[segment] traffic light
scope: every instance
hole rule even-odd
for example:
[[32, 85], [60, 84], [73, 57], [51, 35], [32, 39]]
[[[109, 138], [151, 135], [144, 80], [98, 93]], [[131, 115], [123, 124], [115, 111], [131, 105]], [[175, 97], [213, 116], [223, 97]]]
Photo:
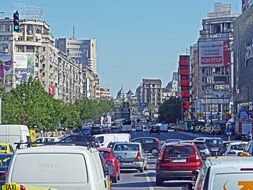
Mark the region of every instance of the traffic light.
[[13, 12], [13, 18], [14, 30], [15, 32], [19, 32], [19, 14], [17, 10], [14, 14]]

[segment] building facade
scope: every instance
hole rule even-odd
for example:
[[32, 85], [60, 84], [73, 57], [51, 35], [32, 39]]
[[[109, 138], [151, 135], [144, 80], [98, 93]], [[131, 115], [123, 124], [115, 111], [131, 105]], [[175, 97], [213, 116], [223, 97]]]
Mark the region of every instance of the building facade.
[[84, 66], [88, 66], [96, 75], [97, 73], [97, 61], [96, 44], [96, 40], [92, 38], [92, 39], [85, 40], [71, 39], [64, 38], [60, 38], [56, 40], [56, 45], [59, 50], [67, 54], [68, 56], [76, 61], [76, 63], [81, 64]]
[[198, 101], [194, 103], [197, 110], [202, 112], [203, 119], [211, 121], [214, 119], [225, 119], [227, 114], [229, 114], [231, 105], [231, 93], [233, 90], [233, 84], [231, 79], [232, 75], [231, 69], [231, 65], [233, 65], [231, 57], [231, 49], [233, 42], [233, 23], [237, 16], [231, 13], [231, 4], [214, 3], [214, 12], [209, 13], [207, 18], [202, 20], [202, 28], [200, 31], [200, 36], [198, 40], [198, 58], [199, 56], [198, 65], [198, 80], [194, 76], [193, 79], [194, 81], [199, 80], [197, 90], [193, 92], [195, 97]]
[[[81, 97], [80, 93], [83, 93], [78, 86], [82, 86], [80, 83], [80, 75], [76, 76], [77, 72], [79, 74], [81, 70], [74, 62], [69, 60], [66, 56], [62, 55], [55, 46], [55, 40], [50, 31], [50, 27], [46, 22], [32, 19], [19, 19], [20, 31], [18, 32], [14, 32], [13, 27], [13, 19], [7, 18], [0, 19], [0, 73], [0, 83], [5, 86], [7, 90], [14, 88], [21, 83], [28, 80], [29, 77], [38, 78], [45, 90], [51, 94], [56, 99], [61, 99], [67, 102], [73, 102]], [[67, 91], [63, 87], [69, 88], [70, 93], [63, 94]], [[64, 67], [62, 64], [61, 60], [65, 60]], [[66, 75], [64, 80], [61, 75]], [[69, 72], [66, 68], [70, 68]]]
[[162, 102], [162, 83], [160, 79], [143, 79], [142, 84], [137, 88], [136, 93], [139, 104], [143, 104], [147, 105], [147, 107], [153, 108], [156, 112], [158, 109], [158, 108]]

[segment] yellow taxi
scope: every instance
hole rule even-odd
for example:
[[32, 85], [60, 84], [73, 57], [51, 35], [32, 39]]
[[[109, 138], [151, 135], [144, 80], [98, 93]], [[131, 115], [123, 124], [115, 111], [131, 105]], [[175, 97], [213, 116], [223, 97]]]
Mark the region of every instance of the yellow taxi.
[[0, 154], [9, 154], [14, 153], [14, 150], [12, 146], [8, 143], [0, 143]]
[[2, 190], [49, 190], [47, 189], [54, 190], [58, 190], [54, 188], [45, 187], [31, 186], [25, 186], [15, 183], [9, 183], [7, 184], [6, 184], [2, 186]]

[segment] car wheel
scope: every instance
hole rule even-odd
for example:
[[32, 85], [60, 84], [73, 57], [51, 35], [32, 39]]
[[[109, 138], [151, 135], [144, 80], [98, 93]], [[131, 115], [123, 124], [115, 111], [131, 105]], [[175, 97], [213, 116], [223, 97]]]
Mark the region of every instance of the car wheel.
[[156, 178], [156, 186], [162, 186], [163, 184], [163, 180], [161, 178], [157, 177]]
[[112, 183], [117, 183], [117, 176], [113, 176], [111, 177]]

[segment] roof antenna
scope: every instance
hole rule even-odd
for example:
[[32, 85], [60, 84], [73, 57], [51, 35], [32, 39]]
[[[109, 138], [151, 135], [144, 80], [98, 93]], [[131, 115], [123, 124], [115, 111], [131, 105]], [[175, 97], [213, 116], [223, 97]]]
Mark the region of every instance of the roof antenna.
[[75, 38], [75, 26], [73, 26], [73, 41]]

